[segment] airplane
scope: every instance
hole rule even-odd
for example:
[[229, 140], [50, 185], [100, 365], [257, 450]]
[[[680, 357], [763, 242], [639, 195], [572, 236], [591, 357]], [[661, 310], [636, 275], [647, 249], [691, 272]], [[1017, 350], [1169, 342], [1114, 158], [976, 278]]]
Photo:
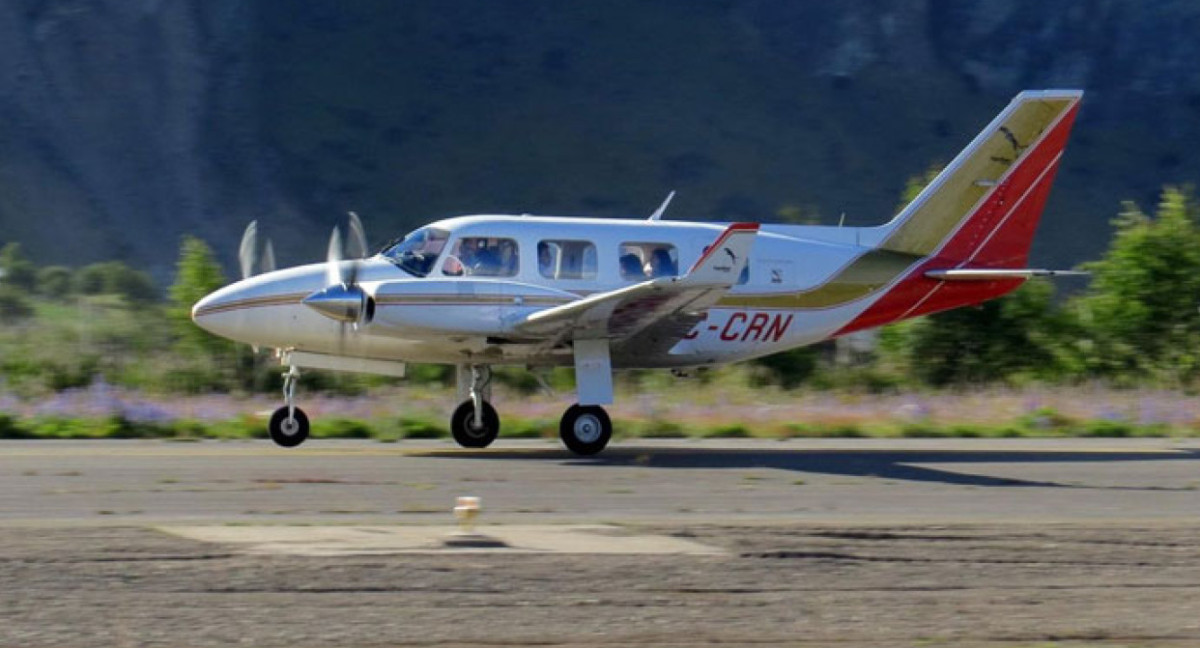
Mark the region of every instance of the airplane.
[[294, 401], [301, 368], [403, 376], [406, 362], [456, 365], [459, 404], [449, 420], [453, 439], [464, 448], [484, 448], [497, 439], [502, 423], [491, 401], [491, 366], [574, 367], [577, 402], [565, 410], [559, 428], [562, 443], [577, 455], [593, 455], [606, 448], [614, 428], [603, 406], [614, 402], [613, 371], [635, 368], [685, 370], [745, 360], [940, 311], [976, 304], [1007, 294], [1031, 277], [1061, 273], [1025, 267], [1029, 249], [1082, 98], [1078, 89], [1021, 91], [917, 197], [886, 224], [866, 227], [691, 222], [662, 219], [674, 193], [646, 220], [475, 214], [442, 220], [421, 227], [367, 259], [362, 224], [352, 212], [345, 245], [335, 227], [326, 262], [278, 270], [250, 276], [255, 243], [249, 229], [242, 245], [243, 279], [203, 297], [191, 311], [195, 323], [216, 335], [275, 351], [286, 372], [283, 404], [269, 420], [269, 435], [279, 446], [294, 447], [308, 438], [309, 419]]

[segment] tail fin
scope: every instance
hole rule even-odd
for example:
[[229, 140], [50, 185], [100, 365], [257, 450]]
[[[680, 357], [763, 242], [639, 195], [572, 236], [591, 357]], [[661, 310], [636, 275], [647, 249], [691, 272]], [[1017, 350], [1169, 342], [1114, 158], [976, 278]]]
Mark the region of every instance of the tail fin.
[[1026, 265], [1029, 249], [1083, 94], [1074, 90], [1022, 91], [895, 219], [876, 230], [878, 254], [897, 253], [923, 259], [891, 282], [886, 291], [863, 312], [839, 331], [837, 335], [951, 308], [979, 303], [1005, 294], [1023, 283], [1023, 277], [963, 282], [942, 281], [936, 272], [926, 277], [926, 271], [957, 269], [1021, 269]]
[[1023, 91], [892, 221], [884, 226], [880, 247], [893, 251], [997, 267], [1019, 267], [1025, 264], [1031, 240], [1077, 111], [1082, 92], [1070, 90]]

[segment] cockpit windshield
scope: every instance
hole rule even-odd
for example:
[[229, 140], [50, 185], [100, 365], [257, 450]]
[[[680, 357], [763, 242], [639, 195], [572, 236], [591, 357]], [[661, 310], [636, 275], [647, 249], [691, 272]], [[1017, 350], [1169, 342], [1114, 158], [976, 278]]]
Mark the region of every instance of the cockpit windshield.
[[418, 277], [424, 277], [428, 275], [443, 250], [450, 233], [440, 229], [426, 227], [415, 231], [406, 236], [401, 242], [384, 251], [383, 256], [397, 265], [402, 269]]

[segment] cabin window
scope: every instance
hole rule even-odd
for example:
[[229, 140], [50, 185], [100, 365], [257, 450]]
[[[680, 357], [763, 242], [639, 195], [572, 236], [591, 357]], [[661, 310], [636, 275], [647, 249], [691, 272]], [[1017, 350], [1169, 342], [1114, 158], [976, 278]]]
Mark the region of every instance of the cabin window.
[[443, 274], [449, 276], [511, 277], [516, 275], [519, 268], [518, 247], [515, 240], [507, 238], [483, 237], [461, 237], [453, 246], [442, 267]]
[[666, 243], [635, 242], [621, 244], [618, 262], [622, 279], [638, 281], [646, 279], [673, 276], [678, 275], [678, 254], [675, 246]]
[[537, 247], [538, 269], [542, 277], [561, 280], [585, 280], [594, 279], [597, 275], [597, 254], [595, 245], [588, 241], [566, 240], [544, 240], [539, 242]]

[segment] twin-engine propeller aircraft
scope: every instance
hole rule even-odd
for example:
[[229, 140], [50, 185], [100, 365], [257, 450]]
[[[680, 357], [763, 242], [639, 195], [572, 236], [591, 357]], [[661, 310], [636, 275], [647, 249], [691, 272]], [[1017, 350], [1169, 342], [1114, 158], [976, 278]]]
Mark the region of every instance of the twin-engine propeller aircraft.
[[[335, 228], [326, 263], [265, 272], [218, 290], [194, 305], [193, 321], [213, 333], [259, 347], [274, 348], [285, 367], [285, 403], [269, 421], [270, 437], [281, 446], [296, 446], [306, 439], [310, 423], [293, 398], [300, 367], [403, 375], [406, 362], [456, 364], [461, 402], [451, 417], [451, 433], [462, 447], [482, 448], [495, 441], [502, 423], [490, 401], [490, 366], [574, 366], [578, 400], [562, 416], [559, 434], [571, 452], [594, 455], [608, 444], [613, 427], [602, 405], [613, 403], [613, 370], [639, 368], [685, 369], [734, 362], [819, 342], [855, 331], [1000, 297], [1031, 277], [1056, 273], [1025, 268], [1031, 240], [1045, 203], [1082, 95], [1080, 91], [1022, 91], [905, 209], [886, 224], [871, 227], [723, 224], [661, 220], [670, 198], [647, 220], [481, 215], [445, 219], [419, 229], [367, 259], [362, 226], [352, 214], [344, 261], [342, 237]], [[243, 271], [248, 275], [255, 246], [252, 235], [242, 243]]]

